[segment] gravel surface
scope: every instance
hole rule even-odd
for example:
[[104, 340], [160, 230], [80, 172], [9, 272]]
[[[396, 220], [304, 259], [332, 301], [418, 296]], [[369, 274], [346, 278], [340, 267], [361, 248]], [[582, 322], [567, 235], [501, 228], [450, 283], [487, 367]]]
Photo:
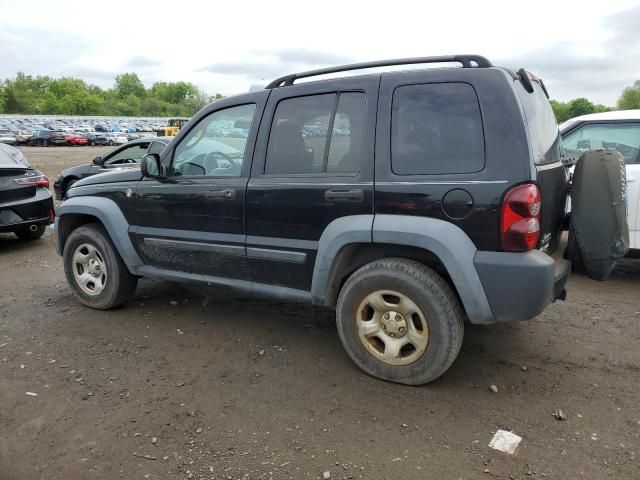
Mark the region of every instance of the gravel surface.
[[[37, 479], [394, 479], [640, 479], [640, 262], [625, 260], [606, 283], [572, 275], [567, 302], [556, 302], [533, 322], [485, 327], [467, 325], [462, 351], [447, 375], [425, 387], [405, 387], [367, 377], [352, 364], [340, 345], [332, 312], [300, 305], [249, 298], [216, 288], [190, 287], [165, 281], [141, 280], [135, 298], [120, 309], [106, 312], [88, 310], [75, 301], [65, 280], [61, 262], [48, 239], [21, 243], [11, 235], [0, 236], [0, 480]], [[108, 148], [24, 148], [31, 164], [54, 178], [62, 168], [88, 161]], [[497, 430], [502, 429], [523, 437], [513, 456], [487, 446]]]

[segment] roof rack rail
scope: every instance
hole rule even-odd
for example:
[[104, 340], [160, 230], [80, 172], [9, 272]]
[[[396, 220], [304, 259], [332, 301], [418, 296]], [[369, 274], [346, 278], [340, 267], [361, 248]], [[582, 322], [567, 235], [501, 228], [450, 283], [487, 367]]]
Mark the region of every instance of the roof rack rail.
[[324, 68], [286, 75], [278, 78], [269, 83], [265, 88], [270, 89], [282, 86], [290, 86], [298, 79], [354, 70], [391, 66], [404, 65], [434, 63], [448, 63], [453, 62], [460, 63], [463, 68], [471, 68], [475, 67], [486, 68], [493, 66], [491, 62], [485, 57], [478, 55], [452, 55], [448, 56], [415, 57], [356, 63], [347, 65]]

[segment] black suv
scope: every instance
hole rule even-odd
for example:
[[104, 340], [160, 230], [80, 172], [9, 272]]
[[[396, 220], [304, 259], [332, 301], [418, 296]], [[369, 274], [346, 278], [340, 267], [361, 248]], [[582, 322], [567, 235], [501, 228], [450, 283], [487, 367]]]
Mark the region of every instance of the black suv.
[[[496, 68], [482, 56], [464, 55], [372, 62], [288, 75], [269, 84], [266, 90], [219, 100], [200, 111], [160, 154], [150, 153], [143, 158], [142, 169], [100, 174], [77, 182], [59, 208], [54, 228], [67, 279], [79, 301], [92, 308], [108, 309], [131, 298], [139, 277], [154, 277], [232, 287], [251, 293], [335, 308], [340, 339], [354, 362], [371, 375], [400, 383], [421, 384], [438, 378], [454, 362], [462, 343], [464, 318], [478, 325], [532, 319], [557, 298], [562, 298], [571, 263], [550, 257], [559, 244], [567, 193], [567, 176], [561, 160], [560, 134], [542, 81], [527, 72]], [[403, 71], [297, 83], [302, 78], [380, 66], [456, 62], [464, 67]]]

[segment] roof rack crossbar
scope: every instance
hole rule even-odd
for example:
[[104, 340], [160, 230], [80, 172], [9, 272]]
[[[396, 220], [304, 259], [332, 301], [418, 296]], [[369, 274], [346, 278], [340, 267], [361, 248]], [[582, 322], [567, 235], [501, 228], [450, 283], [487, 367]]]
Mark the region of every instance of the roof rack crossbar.
[[415, 57], [356, 63], [352, 64], [325, 68], [290, 74], [277, 78], [267, 85], [266, 89], [276, 88], [282, 86], [290, 86], [298, 79], [334, 73], [356, 70], [390, 66], [435, 63], [449, 63], [453, 62], [461, 64], [463, 68], [470, 68], [474, 67], [487, 68], [493, 66], [491, 62], [485, 57], [478, 55], [452, 55], [448, 56]]

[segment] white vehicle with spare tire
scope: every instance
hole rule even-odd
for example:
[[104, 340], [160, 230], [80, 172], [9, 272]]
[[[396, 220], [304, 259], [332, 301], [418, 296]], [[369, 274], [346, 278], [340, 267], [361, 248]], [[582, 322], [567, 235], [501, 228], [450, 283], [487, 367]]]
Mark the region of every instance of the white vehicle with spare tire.
[[[570, 120], [561, 125], [560, 130], [562, 135], [565, 154], [565, 160], [570, 167], [570, 171], [575, 178], [576, 164], [583, 154], [590, 151], [607, 149], [618, 152], [622, 156], [615, 161], [611, 155], [601, 157], [603, 162], [613, 162], [609, 169], [614, 176], [616, 172], [626, 177], [626, 186], [619, 194], [624, 197], [617, 202], [624, 202], [624, 209], [619, 203], [617, 211], [624, 211], [628, 226], [628, 239], [626, 243], [630, 256], [638, 256], [640, 252], [640, 110], [628, 110], [599, 113], [581, 116]], [[584, 196], [584, 201], [588, 203], [585, 214], [589, 217], [581, 221], [597, 225], [599, 230], [617, 228], [618, 232], [607, 232], [618, 238], [618, 246], [622, 248], [623, 225], [619, 220], [616, 227], [608, 223], [616, 216], [612, 209], [609, 214], [598, 218], [592, 214], [593, 202], [614, 201], [616, 196], [608, 182], [605, 174], [601, 171], [597, 161], [593, 161], [593, 154], [587, 154], [593, 164], [586, 168], [594, 173], [582, 172], [595, 178], [588, 179], [592, 186], [588, 188], [590, 194]], [[569, 209], [575, 211], [577, 207], [573, 200]], [[574, 266], [579, 266], [582, 259], [578, 259]], [[608, 234], [600, 231], [599, 235]], [[572, 198], [578, 193], [574, 191]], [[623, 162], [620, 167], [619, 161]]]

